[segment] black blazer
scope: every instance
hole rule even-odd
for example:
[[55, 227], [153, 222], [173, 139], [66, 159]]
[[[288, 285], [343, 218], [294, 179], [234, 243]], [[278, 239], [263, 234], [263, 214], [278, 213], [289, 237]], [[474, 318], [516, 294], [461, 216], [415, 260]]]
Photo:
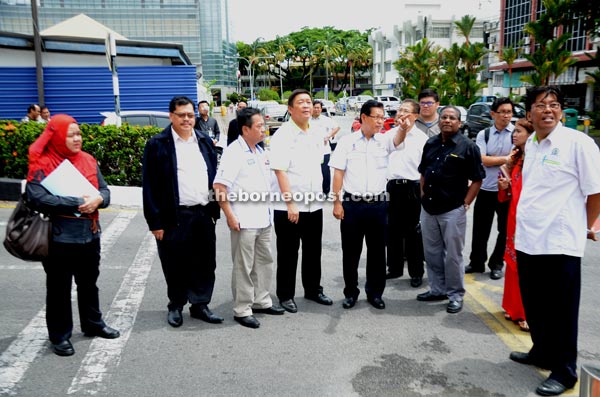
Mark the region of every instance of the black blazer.
[[[142, 179], [144, 215], [150, 230], [170, 229], [177, 226], [177, 210], [179, 203], [177, 172], [177, 162], [174, 142], [171, 130], [171, 124], [160, 133], [152, 137], [146, 144], [143, 159]], [[220, 209], [218, 204], [214, 199], [213, 182], [216, 174], [217, 162], [217, 157], [213, 143], [208, 134], [194, 129], [198, 142], [199, 148], [207, 166], [208, 174], [208, 187], [211, 193], [210, 201], [207, 208], [211, 217], [215, 220], [220, 217]]]

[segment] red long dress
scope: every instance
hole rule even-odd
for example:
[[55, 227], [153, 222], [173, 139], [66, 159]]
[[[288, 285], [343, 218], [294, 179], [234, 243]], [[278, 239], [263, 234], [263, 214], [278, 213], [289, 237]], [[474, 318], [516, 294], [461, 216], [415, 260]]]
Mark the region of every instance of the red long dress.
[[[521, 171], [524, 159], [520, 158], [513, 168], [511, 174], [511, 182], [507, 190], [501, 191], [499, 199], [503, 200], [502, 196], [511, 201], [509, 207], [507, 223], [506, 246], [504, 257], [506, 265], [503, 301], [502, 300], [502, 307], [513, 321], [522, 320], [526, 320], [519, 284], [515, 246], [514, 242], [516, 226], [516, 218], [517, 206], [521, 191], [522, 185]], [[506, 193], [510, 190], [510, 197]]]

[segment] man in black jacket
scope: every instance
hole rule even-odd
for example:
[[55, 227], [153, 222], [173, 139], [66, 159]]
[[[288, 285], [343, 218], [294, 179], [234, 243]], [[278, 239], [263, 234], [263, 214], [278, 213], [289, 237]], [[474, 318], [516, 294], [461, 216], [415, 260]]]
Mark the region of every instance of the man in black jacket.
[[217, 157], [213, 143], [208, 134], [193, 129], [195, 116], [193, 103], [188, 97], [174, 97], [169, 104], [171, 125], [148, 141], [145, 148], [143, 163], [143, 196], [144, 214], [149, 227], [157, 241], [158, 251], [167, 285], [167, 294], [169, 299], [167, 320], [171, 326], [178, 327], [183, 323], [182, 312], [184, 304], [191, 303], [190, 316], [211, 323], [220, 323], [224, 319], [212, 313], [208, 307], [214, 289], [216, 261], [216, 246], [215, 223], [219, 216], [219, 205], [213, 198], [212, 184], [216, 173]]

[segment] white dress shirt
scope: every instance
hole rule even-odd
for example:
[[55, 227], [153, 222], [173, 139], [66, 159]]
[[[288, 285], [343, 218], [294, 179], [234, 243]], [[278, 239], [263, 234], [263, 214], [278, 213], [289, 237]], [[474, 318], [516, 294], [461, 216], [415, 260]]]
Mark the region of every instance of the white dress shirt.
[[540, 143], [535, 133], [527, 140], [522, 175], [522, 189], [517, 209], [515, 243], [516, 249], [531, 255], [566, 255], [582, 257], [585, 249], [587, 224], [586, 199], [588, 195], [600, 193], [600, 151], [592, 139], [581, 132], [565, 127], [561, 123], [544, 139]]
[[[322, 195], [322, 179], [321, 164], [323, 160], [323, 154], [322, 150], [323, 140], [311, 129], [307, 132], [303, 131], [291, 120], [282, 125], [272, 137], [270, 143], [270, 163], [271, 169], [285, 171], [288, 177], [295, 204], [300, 212], [313, 212], [323, 208], [322, 201], [310, 199]], [[274, 200], [273, 205], [275, 210], [287, 211], [287, 204], [282, 200]], [[272, 187], [273, 192], [281, 193], [277, 178], [273, 174]]]
[[[389, 162], [387, 170], [387, 180], [398, 179], [406, 179], [416, 181], [420, 180], [420, 174], [418, 169], [421, 159], [424, 145], [429, 137], [417, 127], [413, 125], [413, 127], [407, 132], [405, 140], [389, 155]], [[392, 140], [396, 134], [398, 127], [389, 130], [385, 134], [386, 138]]]
[[224, 150], [214, 183], [219, 183], [226, 186], [231, 207], [237, 218], [242, 229], [258, 229], [270, 226], [272, 221], [272, 212], [269, 198], [271, 175], [269, 161], [264, 151], [260, 146], [256, 146], [256, 152], [253, 152], [241, 135], [237, 140], [233, 142]]
[[192, 134], [188, 140], [184, 140], [171, 128], [174, 141], [176, 153], [177, 173], [177, 178], [179, 194], [179, 205], [191, 206], [200, 204], [205, 206], [209, 201], [208, 170], [206, 164], [199, 147], [195, 133]]

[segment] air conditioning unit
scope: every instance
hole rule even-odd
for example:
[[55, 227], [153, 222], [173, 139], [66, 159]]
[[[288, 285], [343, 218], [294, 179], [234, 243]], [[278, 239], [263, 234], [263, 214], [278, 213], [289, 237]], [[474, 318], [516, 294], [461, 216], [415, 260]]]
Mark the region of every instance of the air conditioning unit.
[[497, 37], [495, 36], [490, 36], [489, 39], [489, 43], [492, 44], [496, 43], [497, 39]]
[[525, 45], [529, 45], [530, 43], [530, 38], [529, 36], [525, 36], [523, 41]]
[[526, 54], [530, 54], [530, 48], [528, 45], [527, 47], [523, 47], [523, 53]]

